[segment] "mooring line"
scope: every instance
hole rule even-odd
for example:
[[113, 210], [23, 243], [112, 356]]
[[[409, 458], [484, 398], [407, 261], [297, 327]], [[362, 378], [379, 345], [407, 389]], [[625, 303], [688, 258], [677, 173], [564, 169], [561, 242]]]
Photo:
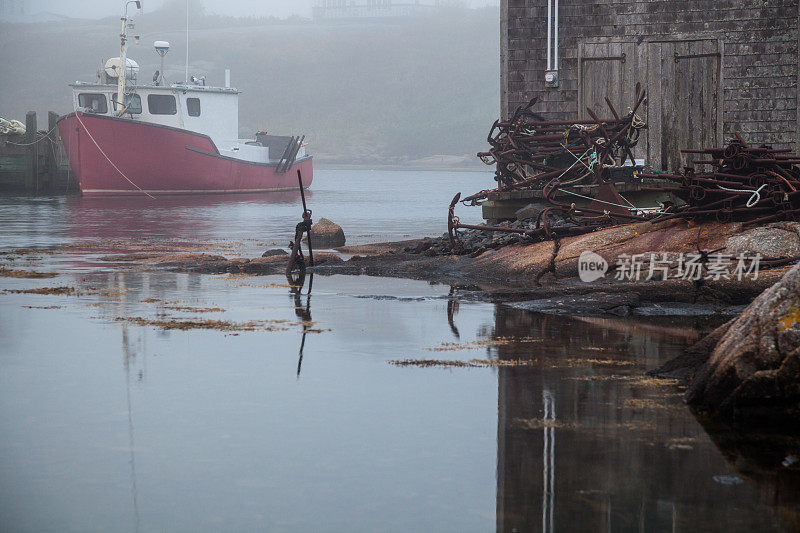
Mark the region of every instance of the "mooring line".
[[77, 108], [74, 108], [76, 117], [89, 137], [100, 152], [119, 174], [138, 190], [155, 201], [156, 198], [141, 188], [123, 173], [105, 153], [91, 134], [81, 119]]
[[51, 140], [50, 137], [51, 133], [58, 127], [55, 126], [43, 136], [37, 140], [29, 143], [17, 143], [10, 141], [5, 141], [6, 144], [10, 145], [23, 147], [30, 146], [37, 144], [47, 139]]

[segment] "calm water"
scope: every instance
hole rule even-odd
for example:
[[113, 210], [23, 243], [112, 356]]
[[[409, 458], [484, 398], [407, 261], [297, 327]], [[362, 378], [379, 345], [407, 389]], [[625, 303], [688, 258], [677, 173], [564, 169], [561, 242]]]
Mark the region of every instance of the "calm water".
[[[41, 280], [0, 278], [2, 290], [68, 285], [82, 292], [67, 296], [0, 292], [0, 530], [19, 531], [784, 531], [799, 525], [797, 471], [780, 465], [800, 453], [792, 441], [751, 449], [715, 430], [709, 434], [682, 403], [677, 385], [643, 379], [644, 371], [678, 354], [699, 335], [691, 321], [551, 317], [476, 300], [468, 290], [415, 281], [351, 276], [314, 276], [312, 293], [293, 294], [280, 277], [238, 277], [115, 270], [95, 263], [93, 253], [75, 249], [65, 253], [19, 256], [13, 268], [58, 269], [58, 278]], [[104, 200], [0, 198], [1, 250], [112, 239], [124, 241], [161, 239], [234, 242], [246, 251], [287, 239], [299, 217], [298, 204], [257, 197]], [[465, 173], [319, 172], [310, 202], [315, 214], [339, 222], [355, 244], [441, 232], [452, 190], [475, 191], [487, 184], [487, 175]], [[186, 320], [273, 321], [255, 331], [165, 330], [146, 321]], [[393, 366], [391, 359], [528, 360], [526, 367], [426, 368]]]
[[[80, 196], [28, 199], [0, 196], [0, 221], [3, 225], [3, 238], [0, 247], [31, 246], [46, 246], [86, 240], [109, 239], [119, 240], [151, 238], [231, 242], [244, 243], [252, 253], [262, 243], [275, 242], [283, 247], [294, 235], [294, 227], [301, 220], [302, 206], [299, 191], [266, 194], [214, 195], [146, 197], [84, 198]], [[344, 227], [348, 245], [442, 235], [447, 230], [447, 208], [456, 191], [475, 192], [493, 185], [492, 172], [474, 172], [324, 171], [316, 170], [311, 190], [307, 192], [307, 201], [315, 221], [324, 216]], [[480, 223], [480, 207], [463, 207], [457, 211], [464, 222]]]

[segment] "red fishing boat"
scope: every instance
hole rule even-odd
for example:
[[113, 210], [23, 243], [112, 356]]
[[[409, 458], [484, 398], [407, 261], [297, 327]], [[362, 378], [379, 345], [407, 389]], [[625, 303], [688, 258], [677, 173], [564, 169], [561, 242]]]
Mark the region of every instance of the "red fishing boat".
[[163, 59], [170, 45], [162, 40], [155, 43], [156, 52], [162, 57], [162, 69], [156, 72], [150, 85], [137, 84], [139, 68], [136, 62], [126, 57], [127, 30], [131, 27], [126, 5], [122, 20], [120, 57], [109, 59], [98, 73], [99, 82], [72, 84], [74, 112], [58, 118], [58, 127], [67, 152], [71, 168], [79, 180], [83, 195], [227, 193], [289, 190], [298, 186], [297, 169], [301, 172], [303, 186], [308, 188], [313, 178], [312, 157], [305, 152], [304, 137], [269, 135], [261, 131], [252, 139], [238, 139], [238, 90], [230, 87], [228, 70], [224, 87], [205, 86], [205, 78], [190, 77], [185, 83], [164, 84]]

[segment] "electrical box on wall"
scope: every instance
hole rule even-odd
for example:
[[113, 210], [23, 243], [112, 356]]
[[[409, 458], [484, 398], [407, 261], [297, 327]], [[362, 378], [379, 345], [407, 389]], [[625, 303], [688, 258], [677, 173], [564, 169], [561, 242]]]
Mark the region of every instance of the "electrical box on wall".
[[545, 86], [547, 87], [554, 88], [559, 86], [559, 79], [557, 70], [550, 70], [545, 72]]

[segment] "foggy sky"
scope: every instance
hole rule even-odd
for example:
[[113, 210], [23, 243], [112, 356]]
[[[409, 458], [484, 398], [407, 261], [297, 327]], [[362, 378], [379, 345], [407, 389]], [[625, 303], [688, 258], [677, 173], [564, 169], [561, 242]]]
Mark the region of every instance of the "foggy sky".
[[[269, 16], [284, 17], [295, 15], [310, 17], [313, 0], [189, 0], [193, 2], [201, 2], [205, 7], [207, 12], [237, 16]], [[78, 18], [101, 18], [121, 13], [123, 0], [29, 0], [29, 14], [36, 14], [42, 12], [48, 12]], [[478, 7], [486, 5], [499, 5], [499, 0], [464, 0], [464, 4], [471, 7]], [[143, 0], [143, 5], [145, 12], [154, 10], [161, 6], [164, 0]]]

